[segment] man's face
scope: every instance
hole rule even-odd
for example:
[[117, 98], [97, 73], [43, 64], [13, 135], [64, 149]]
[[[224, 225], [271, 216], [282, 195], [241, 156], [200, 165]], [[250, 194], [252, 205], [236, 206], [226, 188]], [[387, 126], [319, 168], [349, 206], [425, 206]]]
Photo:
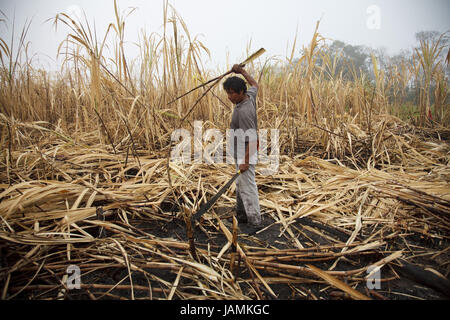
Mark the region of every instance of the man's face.
[[228, 98], [233, 104], [237, 104], [244, 100], [245, 98], [245, 93], [242, 91], [241, 93], [237, 93], [233, 90], [231, 89], [227, 89], [229, 90], [226, 90]]

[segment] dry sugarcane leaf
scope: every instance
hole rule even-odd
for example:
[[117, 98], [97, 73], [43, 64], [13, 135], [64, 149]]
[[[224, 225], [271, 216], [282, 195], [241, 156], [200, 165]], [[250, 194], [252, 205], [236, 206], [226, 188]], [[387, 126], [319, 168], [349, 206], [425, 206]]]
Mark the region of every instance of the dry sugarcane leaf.
[[326, 281], [333, 286], [349, 294], [353, 299], [358, 300], [371, 300], [370, 298], [362, 294], [356, 290], [350, 287], [346, 284], [338, 279], [315, 267], [311, 265], [307, 265], [308, 268], [315, 274]]

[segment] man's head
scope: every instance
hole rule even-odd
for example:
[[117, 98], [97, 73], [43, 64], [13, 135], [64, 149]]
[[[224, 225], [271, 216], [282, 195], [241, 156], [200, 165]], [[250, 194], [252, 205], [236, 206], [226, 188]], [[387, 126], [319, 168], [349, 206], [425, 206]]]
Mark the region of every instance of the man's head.
[[224, 82], [223, 87], [226, 92], [227, 92], [228, 98], [231, 102], [235, 104], [239, 103], [245, 99], [246, 98], [246, 94], [247, 88], [245, 81], [241, 78], [234, 76], [230, 77]]

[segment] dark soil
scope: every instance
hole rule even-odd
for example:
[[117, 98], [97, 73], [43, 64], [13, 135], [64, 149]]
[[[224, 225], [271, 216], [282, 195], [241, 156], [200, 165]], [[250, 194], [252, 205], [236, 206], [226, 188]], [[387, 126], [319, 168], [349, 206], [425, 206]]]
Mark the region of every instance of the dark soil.
[[[404, 276], [399, 276], [393, 267], [385, 266], [381, 271], [381, 288], [371, 295], [361, 281], [355, 289], [375, 299], [404, 300], [418, 299], [433, 300], [449, 299], [449, 296], [437, 290], [416, 282]], [[348, 298], [343, 292], [324, 283], [314, 278], [309, 283], [271, 284], [270, 286], [280, 300], [300, 299], [304, 300], [317, 299], [344, 299]], [[296, 221], [291, 227], [297, 238], [303, 246], [310, 247], [336, 244], [330, 238], [345, 242], [350, 236], [345, 230], [341, 230], [307, 218]], [[244, 248], [259, 247], [286, 249], [296, 247], [294, 242], [285, 231], [281, 236], [279, 224], [275, 224], [269, 215], [264, 214], [263, 226], [265, 230], [255, 235], [247, 235], [245, 224], [239, 227], [238, 243]], [[185, 222], [174, 215], [171, 221], [137, 219], [128, 221], [135, 229], [158, 238], [178, 240], [183, 242], [187, 241]], [[210, 250], [217, 252], [228, 242], [210, 215], [206, 215], [195, 228], [195, 243], [198, 248], [206, 249], [209, 245]], [[90, 283], [114, 285], [123, 280], [121, 284], [126, 285], [130, 283], [127, 269], [115, 267], [103, 269], [82, 275], [82, 283]], [[374, 252], [341, 258], [334, 269], [342, 271], [357, 269], [374, 263], [383, 258], [382, 254]], [[449, 256], [445, 253], [433, 259], [428, 255], [418, 256], [413, 262], [423, 268], [431, 268], [448, 277], [449, 271]], [[159, 295], [154, 293], [151, 298], [167, 298], [167, 288], [162, 288], [160, 282], [151, 279], [139, 272], [132, 272], [133, 286], [161, 288]], [[427, 239], [422, 236], [412, 234], [405, 239], [410, 247], [415, 246], [437, 250], [445, 248], [448, 244], [433, 238]], [[148, 272], [168, 282], [174, 282], [177, 273], [162, 269], [147, 269]], [[232, 208], [216, 208], [215, 211], [227, 227], [231, 229]], [[119, 289], [112, 290], [101, 299], [110, 299], [131, 298], [129, 290]], [[89, 289], [72, 290], [66, 294], [66, 299], [89, 299]], [[305, 260], [304, 264], [311, 264], [323, 270], [327, 270], [332, 266], [336, 258], [325, 261]], [[390, 252], [406, 248], [404, 244], [398, 238], [388, 243]], [[135, 290], [135, 298], [149, 299], [149, 292], [144, 290]], [[250, 279], [250, 275], [242, 262], [239, 277], [243, 279]], [[24, 292], [16, 298], [23, 299], [37, 298], [28, 292]], [[190, 283], [189, 279], [182, 278], [180, 284], [195, 287], [196, 283]], [[129, 255], [138, 259], [145, 258], [145, 253], [135, 254], [130, 252]], [[169, 204], [165, 204], [164, 211], [177, 211]], [[326, 238], [311, 231], [311, 227], [330, 237]], [[261, 276], [275, 276], [269, 272], [260, 271]], [[265, 292], [266, 298], [271, 299], [270, 295]], [[105, 236], [112, 236], [106, 231]], [[240, 285], [245, 288], [246, 282]], [[192, 289], [192, 293], [196, 293], [196, 289]]]
[[[384, 252], [392, 252], [403, 249], [413, 257], [409, 262], [422, 269], [431, 268], [448, 278], [450, 272], [449, 251], [437, 256], [426, 254], [427, 250], [431, 252], [441, 251], [449, 246], [446, 240], [425, 237], [421, 234], [412, 232], [407, 236], [400, 238], [386, 239], [387, 245], [383, 250], [365, 252], [340, 259], [333, 270], [340, 271], [354, 270], [377, 262], [385, 257]], [[447, 293], [409, 278], [396, 269], [395, 263], [384, 266], [381, 271], [381, 288], [368, 292], [364, 281], [359, 281], [356, 290], [375, 299], [404, 300], [418, 299], [433, 300], [442, 300], [450, 298]], [[125, 287], [130, 284], [128, 270], [125, 266], [117, 264], [108, 268], [103, 267], [88, 273], [83, 273], [80, 281], [84, 284], [108, 285], [113, 286], [120, 282], [124, 287], [112, 289], [85, 288], [66, 292], [63, 298], [71, 300], [91, 299], [94, 292], [96, 298], [107, 299], [131, 299], [130, 290]], [[184, 220], [177, 218], [177, 207], [170, 203], [161, 205], [165, 220], [139, 218], [129, 219], [130, 224], [135, 232], [145, 235], [150, 235], [160, 239], [171, 239], [186, 243], [188, 239]], [[262, 248], [293, 249], [297, 248], [295, 242], [287, 232], [282, 232], [282, 226], [274, 221], [269, 214], [263, 212], [263, 225], [259, 233], [252, 235], [247, 234], [248, 227], [244, 224], [239, 224], [238, 243], [246, 250], [257, 247]], [[302, 218], [289, 225], [295, 237], [306, 248], [345, 243], [351, 235], [346, 231], [309, 218]], [[314, 277], [302, 283], [271, 283], [270, 286], [280, 300], [349, 299], [343, 292]], [[219, 252], [227, 241], [212, 215], [207, 213], [195, 224], [194, 233], [195, 244], [197, 248]], [[142, 272], [132, 271], [133, 286], [142, 286], [135, 293], [135, 299], [165, 299], [168, 294], [167, 287], [163, 288], [159, 280], [151, 279]], [[299, 266], [310, 264], [322, 270], [328, 270], [335, 263], [336, 258], [319, 260], [310, 257], [293, 263]], [[55, 290], [48, 295], [42, 290], [25, 290], [14, 299], [42, 299], [55, 297]], [[150, 274], [170, 283], [174, 282], [177, 273], [172, 270], [150, 268], [145, 270]], [[1, 265], [12, 266], [21, 256], [14, 256], [14, 250], [1, 245]], [[226, 226], [231, 230], [231, 219], [234, 209], [221, 207], [212, 209]], [[251, 292], [246, 288], [251, 281], [251, 276], [243, 262], [240, 265], [238, 279], [243, 280], [240, 284], [244, 292]], [[35, 279], [33, 285], [54, 285], [59, 283], [64, 272], [54, 273], [54, 278]], [[152, 259], [146, 252], [126, 252], [131, 259]], [[192, 286], [192, 293], [198, 294], [197, 284], [191, 280], [182, 277], [179, 285]], [[29, 275], [12, 273], [11, 284], [15, 281], [15, 276], [30, 280], [33, 276], [31, 270]], [[117, 219], [116, 214], [105, 218], [119, 225], [123, 223]], [[114, 237], [114, 233], [109, 230], [103, 230], [102, 237]], [[275, 278], [276, 274], [261, 270], [260, 275]], [[356, 240], [360, 241], [369, 236], [363, 233]], [[264, 292], [265, 299], [272, 299], [268, 292]], [[142, 289], [152, 287], [151, 297], [148, 290]], [[417, 247], [422, 254], [416, 254]], [[280, 263], [294, 264], [285, 261]], [[75, 244], [80, 247], [84, 244]]]

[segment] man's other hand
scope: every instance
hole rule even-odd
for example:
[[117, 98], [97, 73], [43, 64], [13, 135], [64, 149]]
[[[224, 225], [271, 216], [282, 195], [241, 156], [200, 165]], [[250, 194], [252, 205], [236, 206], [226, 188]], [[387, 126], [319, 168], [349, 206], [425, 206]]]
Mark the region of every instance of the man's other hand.
[[243, 173], [249, 169], [249, 164], [243, 163], [244, 164], [240, 164], [239, 167], [240, 172]]

